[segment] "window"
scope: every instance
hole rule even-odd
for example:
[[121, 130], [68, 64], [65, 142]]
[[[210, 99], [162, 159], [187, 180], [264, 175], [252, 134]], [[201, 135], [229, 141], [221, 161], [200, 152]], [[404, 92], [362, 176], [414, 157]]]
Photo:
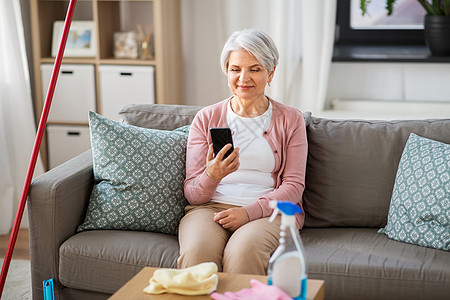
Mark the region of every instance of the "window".
[[354, 30], [424, 30], [423, 22], [426, 12], [417, 0], [396, 0], [392, 14], [388, 15], [385, 7], [387, 2], [383, 1], [372, 1], [367, 8], [367, 13], [363, 16], [361, 12], [359, 0], [351, 0], [350, 13], [350, 27]]
[[338, 0], [337, 17], [337, 33], [336, 40], [337, 44], [348, 45], [424, 45], [423, 28], [423, 20], [425, 11], [417, 0], [396, 0], [394, 7], [393, 14], [388, 17], [385, 7], [385, 0], [372, 1], [368, 6], [366, 15], [362, 16], [359, 4], [360, 0]]

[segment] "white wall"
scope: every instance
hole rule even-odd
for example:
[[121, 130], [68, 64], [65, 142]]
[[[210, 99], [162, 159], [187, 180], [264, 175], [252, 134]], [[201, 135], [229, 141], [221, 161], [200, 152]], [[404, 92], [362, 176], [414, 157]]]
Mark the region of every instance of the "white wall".
[[332, 64], [327, 95], [328, 102], [338, 98], [345, 99], [370, 100], [431, 101], [450, 102], [450, 64], [426, 63], [346, 63], [337, 62]]
[[450, 118], [450, 64], [434, 63], [375, 63], [337, 62], [332, 64], [327, 92], [327, 108], [332, 110], [323, 112], [322, 117], [364, 118], [387, 119], [445, 118]]

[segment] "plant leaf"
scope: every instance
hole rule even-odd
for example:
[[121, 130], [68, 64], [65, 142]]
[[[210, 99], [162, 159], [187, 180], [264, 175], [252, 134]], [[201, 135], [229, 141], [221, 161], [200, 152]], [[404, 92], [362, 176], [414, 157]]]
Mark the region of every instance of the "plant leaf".
[[438, 0], [432, 0], [432, 4], [435, 8], [439, 9], [440, 1]]
[[432, 4], [425, 0], [418, 0], [419, 2], [426, 11], [428, 15], [443, 15], [440, 9], [436, 9]]
[[435, 7], [435, 12], [439, 12], [439, 15], [444, 15], [444, 11], [442, 6], [441, 8], [441, 2], [445, 2], [441, 0], [433, 0], [432, 2], [433, 4], [434, 9]]
[[360, 7], [362, 15], [363, 17], [367, 12], [367, 5], [369, 4], [370, 0], [360, 0]]
[[392, 14], [393, 10], [393, 6], [396, 0], [387, 0], [386, 3], [387, 15], [390, 16]]
[[450, 16], [450, 0], [444, 0], [442, 1], [443, 11], [445, 16]]

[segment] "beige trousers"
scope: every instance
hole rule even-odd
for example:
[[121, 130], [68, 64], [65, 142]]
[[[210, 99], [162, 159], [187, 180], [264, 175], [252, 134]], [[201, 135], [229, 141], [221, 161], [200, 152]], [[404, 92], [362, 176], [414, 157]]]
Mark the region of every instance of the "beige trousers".
[[271, 224], [267, 218], [263, 218], [252, 221], [242, 226], [234, 232], [225, 229], [213, 220], [214, 213], [222, 211], [235, 206], [224, 204], [209, 202], [203, 205], [186, 207], [186, 215], [181, 219], [179, 229], [180, 256], [178, 259], [178, 268], [185, 268], [205, 262], [213, 262], [217, 264], [219, 271], [230, 273], [265, 275], [267, 269], [269, 258], [278, 246], [279, 242], [280, 225], [281, 219], [279, 215]]

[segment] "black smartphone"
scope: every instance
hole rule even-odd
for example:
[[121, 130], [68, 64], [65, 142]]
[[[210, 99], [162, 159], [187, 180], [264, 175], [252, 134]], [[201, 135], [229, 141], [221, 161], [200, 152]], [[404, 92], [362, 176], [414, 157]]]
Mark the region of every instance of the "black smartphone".
[[227, 144], [231, 144], [232, 146], [227, 152], [224, 156], [224, 159], [230, 155], [233, 151], [234, 149], [231, 130], [227, 127], [218, 127], [216, 128], [210, 128], [210, 132], [212, 141], [213, 143], [214, 155], [217, 156], [218, 152]]

